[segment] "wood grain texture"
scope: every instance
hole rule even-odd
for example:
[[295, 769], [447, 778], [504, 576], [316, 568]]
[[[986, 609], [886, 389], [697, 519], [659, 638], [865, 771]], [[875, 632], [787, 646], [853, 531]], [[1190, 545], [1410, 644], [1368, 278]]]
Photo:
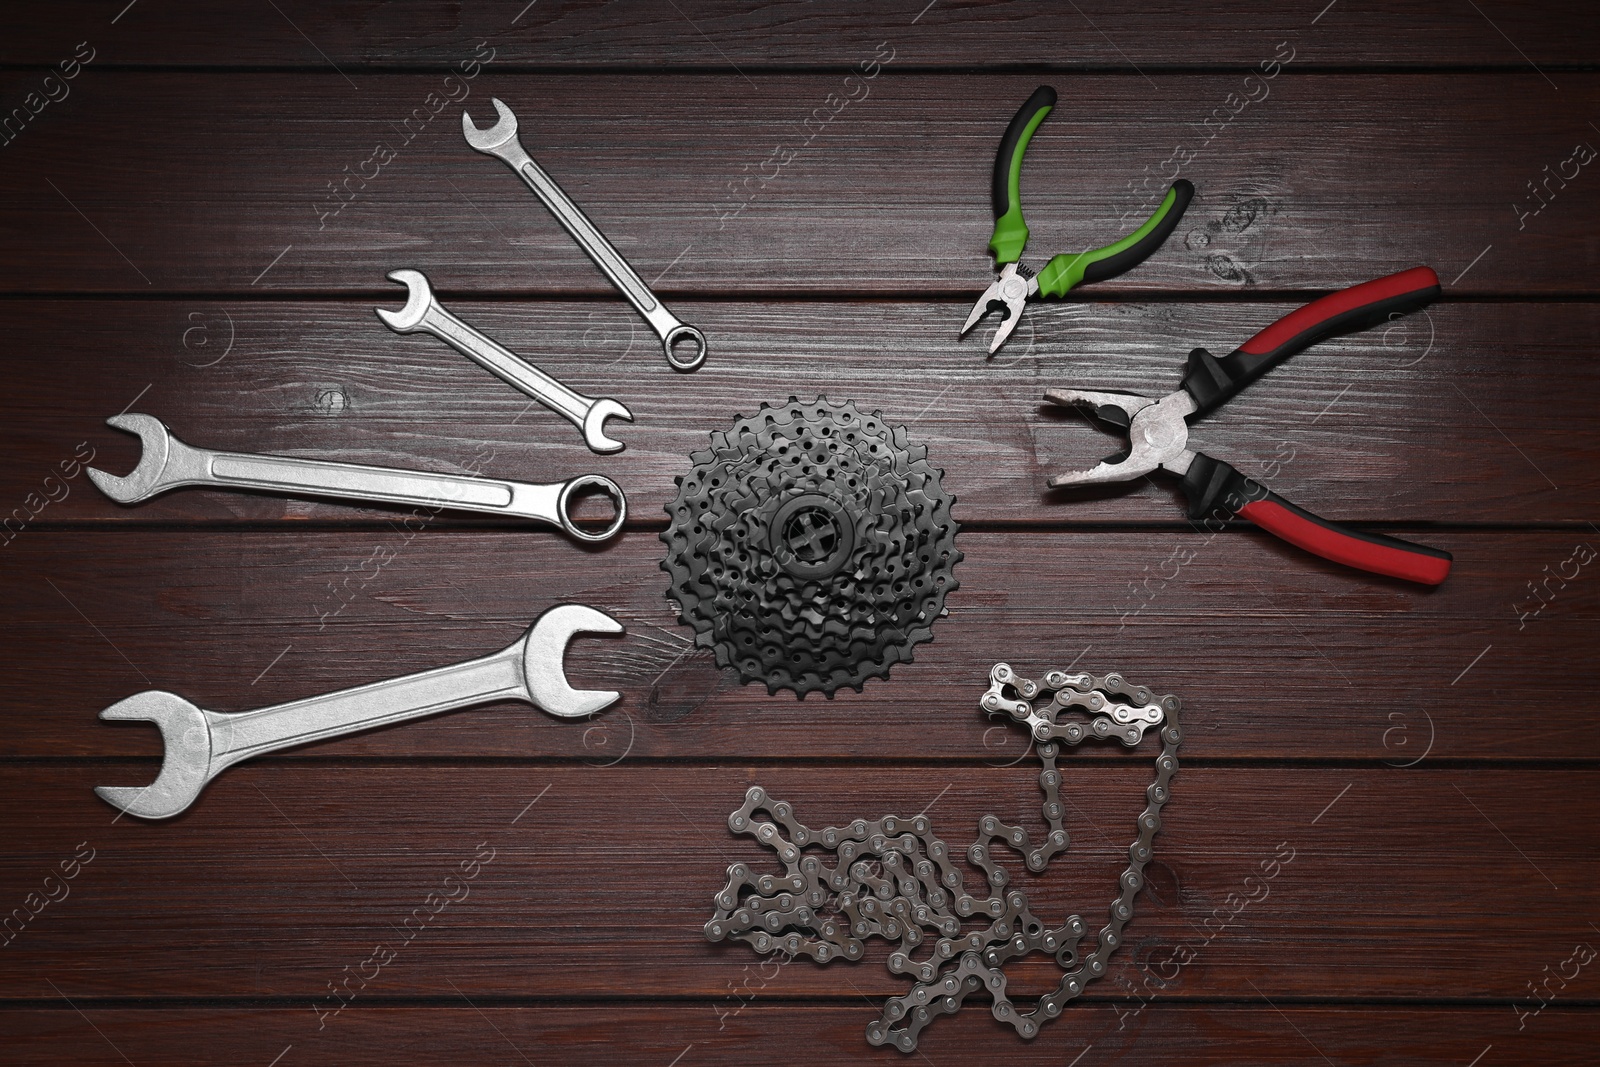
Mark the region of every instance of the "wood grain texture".
[[[750, 839], [733, 839], [725, 824], [751, 784], [794, 803], [798, 818], [815, 827], [925, 809], [952, 849], [963, 850], [982, 814], [1038, 825], [1037, 768], [907, 768], [884, 760], [863, 768], [765, 766], [755, 760], [741, 767], [517, 767], [242, 764], [221, 777], [186, 814], [157, 825], [114, 816], [90, 786], [139, 783], [142, 768], [119, 765], [0, 767], [15, 824], [0, 891], [18, 903], [85, 839], [95, 852], [63, 901], [48, 906], [7, 946], [0, 998], [42, 1000], [52, 996], [41, 974], [80, 997], [327, 997], [326, 984], [385, 944], [398, 957], [369, 982], [371, 995], [449, 997], [452, 982], [469, 997], [721, 997], [742, 966], [759, 962], [747, 945], [709, 944], [701, 932], [731, 862], [782, 869]], [[1184, 767], [1174, 780], [1149, 881], [1099, 998], [1190, 951], [1162, 998], [1418, 998], [1511, 1001], [1595, 934], [1583, 918], [1600, 908], [1589, 844], [1568, 831], [1600, 816], [1586, 771]], [[1102, 926], [1153, 767], [1070, 766], [1064, 787], [1074, 850], [1041, 878], [1011, 870], [1050, 922], [1080, 912], [1092, 932]], [[878, 943], [859, 965], [783, 967], [784, 996], [884, 996], [910, 984], [881, 967], [888, 950]], [[1019, 968], [1014, 993], [1048, 989], [1053, 961]], [[1288, 859], [1275, 878], [1244, 884], [1283, 843]], [[1584, 970], [1568, 994], [1592, 999], [1596, 977]], [[1496, 951], [1483, 952], [1483, 931], [1496, 931]]]
[[[1184, 698], [1182, 762], [1135, 920], [1106, 980], [1029, 1045], [974, 1006], [926, 1031], [921, 1060], [1055, 1064], [1590, 1064], [1600, 1034], [1600, 970], [1571, 961], [1600, 943], [1593, 777], [1600, 594], [1589, 559], [1599, 539], [1600, 200], [1591, 195], [1600, 98], [1594, 4], [1242, 3], [1205, 11], [1171, 4], [733, 2], [214, 4], [74, 1], [0, 11], [0, 314], [8, 376], [0, 411], [0, 579], [10, 622], [1, 645], [0, 1061], [25, 1064], [720, 1063], [904, 1061], [862, 1037], [892, 979], [880, 941], [858, 966], [773, 965], [701, 934], [729, 862], [769, 860], [724, 821], [754, 782], [792, 801], [811, 825], [924, 809], [957, 848], [986, 811], [1034, 825], [1040, 797], [1017, 732], [975, 706], [992, 663], [1112, 669]], [[950, 616], [891, 679], [833, 700], [767, 697], [693, 650], [662, 591], [662, 505], [708, 433], [764, 402], [824, 394], [881, 410], [931, 450], [966, 526]], [[1193, 442], [1317, 512], [1452, 550], [1456, 571], [1432, 592], [1326, 565], [1251, 529], [1193, 529], [1171, 483], [1050, 496], [1045, 479], [1117, 448], [1107, 435], [1038, 407], [1049, 385], [1168, 391], [1193, 345], [1223, 352], [1309, 297], [1422, 262], [1440, 271], [1446, 294], [1424, 314], [1302, 353], [1196, 428]], [[150, 781], [162, 751], [154, 729], [97, 722], [99, 708], [157, 686], [223, 711], [259, 707], [487, 653], [558, 601], [589, 602], [625, 622], [624, 638], [578, 640], [566, 659], [576, 685], [621, 689], [621, 703], [587, 723], [497, 704], [297, 750], [231, 769], [170, 824], [116, 816], [91, 787]], [[545, 481], [595, 470], [624, 484], [633, 511], [627, 532], [602, 550], [511, 524], [191, 489], [120, 509], [88, 485], [84, 465], [127, 471], [137, 446], [102, 422], [120, 410], [148, 411], [195, 445]], [[959, 342], [954, 331], [990, 277], [988, 183], [996, 142], [1016, 105], [1044, 81], [1061, 93], [1022, 170], [1032, 263], [1119, 237], [1179, 174], [1199, 189], [1182, 227], [1138, 270], [1031, 310], [997, 360], [983, 359], [991, 323]], [[460, 108], [484, 119], [492, 95], [519, 111], [525, 144], [680, 315], [711, 336], [711, 361], [693, 377], [670, 373], [646, 328], [520, 183], [460, 140]], [[398, 266], [428, 272], [447, 306], [576, 387], [631, 406], [622, 456], [594, 457], [571, 428], [428, 337], [394, 337], [371, 314], [399, 303]], [[1072, 849], [1043, 880], [1019, 874], [1047, 915], [1101, 921], [1150, 772], [1150, 747], [1074, 752], [1066, 764]], [[414, 912], [483, 849], [469, 894], [418, 927]], [[330, 986], [364, 970], [378, 944], [396, 953], [337, 1016]], [[1278, 849], [1295, 852], [1258, 900], [1244, 880]], [[1042, 992], [1054, 968], [1013, 966], [1013, 994]]]
[[1190, 712], [1188, 755], [1237, 759], [1350, 759], [1399, 764], [1429, 758], [1593, 758], [1594, 724], [1579, 716], [1547, 730], [1510, 728], [1507, 707], [1583, 707], [1600, 679], [1592, 645], [1600, 599], [1592, 563], [1564, 588], [1552, 583], [1540, 601], [1526, 586], [1571, 558], [1572, 535], [1561, 532], [1455, 532], [1441, 542], [1457, 555], [1454, 576], [1433, 592], [1353, 573], [1304, 555], [1261, 533], [1100, 532], [963, 534], [950, 615], [887, 682], [804, 702], [743, 685], [698, 651], [666, 600], [660, 541], [650, 532], [630, 533], [608, 550], [587, 553], [545, 534], [376, 529], [355, 532], [56, 532], [20, 539], [8, 549], [12, 608], [31, 621], [6, 644], [0, 690], [10, 715], [0, 748], [7, 757], [159, 756], [161, 743], [152, 728], [96, 723], [98, 710], [138, 690], [167, 687], [215, 711], [245, 710], [476, 657], [506, 646], [544, 609], [563, 600], [595, 605], [625, 623], [626, 638], [580, 640], [567, 657], [575, 685], [622, 690], [624, 702], [589, 724], [563, 723], [518, 704], [464, 712], [299, 750], [320, 758], [469, 756], [543, 760], [833, 758], [873, 760], [887, 748], [899, 759], [1006, 763], [1020, 752], [1020, 736], [982, 716], [976, 703], [997, 660], [1035, 677], [1054, 666], [1117, 671], [1182, 698]]
[[[993, 361], [984, 359], [984, 344], [954, 336], [964, 309], [950, 304], [708, 303], [694, 309], [713, 340], [712, 362], [692, 377], [670, 371], [647, 327], [625, 307], [566, 302], [520, 306], [455, 300], [457, 314], [585, 394], [618, 398], [637, 421], [610, 424], [627, 451], [608, 458], [589, 453], [575, 428], [430, 336], [396, 336], [374, 318], [372, 308], [399, 306], [387, 297], [364, 302], [110, 301], [0, 301], [0, 327], [29, 358], [15, 363], [1, 436], [14, 460], [0, 471], [0, 509], [19, 527], [70, 520], [111, 524], [379, 520], [405, 514], [254, 495], [177, 490], [135, 508], [116, 507], [77, 473], [84, 457], [114, 474], [131, 470], [141, 453], [135, 438], [105, 427], [102, 420], [128, 407], [163, 418], [181, 439], [200, 446], [549, 482], [593, 470], [624, 485], [634, 523], [659, 529], [689, 455], [739, 414], [795, 396], [849, 398], [904, 425], [944, 471], [962, 522], [1066, 525], [1093, 522], [1183, 523], [1187, 505], [1170, 477], [1066, 494], [1046, 490], [1052, 473], [1089, 466], [1118, 445], [1109, 434], [1040, 404], [1046, 387], [1076, 384], [1161, 395], [1176, 387], [1188, 349], [1202, 344], [1224, 353], [1288, 310], [1283, 304], [1094, 303], [1040, 308]], [[1580, 525], [1600, 505], [1599, 434], [1594, 421], [1556, 413], [1600, 406], [1599, 315], [1595, 304], [1449, 304], [1377, 329], [1323, 343], [1292, 359], [1196, 427], [1192, 441], [1314, 511], [1342, 521], [1462, 524], [1537, 522]]]
[[[574, 243], [507, 168], [463, 144], [451, 91], [483, 121], [491, 94], [521, 110], [524, 144], [662, 295], [977, 295], [990, 280], [988, 183], [996, 146], [1011, 113], [1039, 81], [1039, 75], [911, 75], [888, 70], [848, 91], [838, 73], [676, 76], [667, 90], [630, 82], [627, 123], [616, 123], [618, 88], [607, 74], [481, 75], [446, 91], [442, 75], [372, 75], [356, 90], [336, 74], [117, 73], [88, 68], [0, 152], [0, 229], [11, 252], [0, 265], [0, 291], [297, 293], [384, 292], [389, 269], [422, 268], [445, 293], [594, 294], [622, 304]], [[1596, 293], [1600, 199], [1583, 191], [1592, 177], [1574, 148], [1600, 139], [1583, 118], [1600, 104], [1600, 75], [1569, 74], [1559, 94], [1534, 74], [1282, 76], [1247, 91], [1240, 75], [1062, 76], [1051, 80], [1072, 104], [1032, 142], [1022, 180], [1035, 260], [1102, 245], [1134, 229], [1179, 171], [1199, 188], [1178, 235], [1140, 268], [1081, 295], [1178, 291], [1207, 298], [1257, 290], [1329, 290], [1426, 262], [1452, 284], [1450, 294]], [[36, 72], [12, 72], [0, 90], [15, 95]], [[802, 126], [817, 107], [830, 121]]]
[[[501, 1007], [472, 998], [474, 1006], [432, 1007], [368, 1007], [344, 1014], [319, 1031], [316, 1017], [304, 1007], [92, 1009], [92, 1026], [58, 1001], [61, 1010], [9, 1009], [0, 1014], [15, 1067], [43, 1067], [67, 1056], [83, 1067], [125, 1067], [126, 1060], [182, 1067], [209, 1067], [220, 1060], [264, 1064], [283, 1053], [281, 1064], [319, 1062], [382, 1067], [393, 1062], [396, 1047], [416, 1062], [609, 1064], [691, 1062], [736, 1062], [750, 1047], [802, 1047], [807, 1064], [895, 1063], [891, 1052], [864, 1047], [862, 1035], [872, 1009], [858, 997], [853, 1005], [742, 1003], [730, 996], [724, 1004], [694, 1004]], [[923, 1048], [935, 1065], [984, 1058], [1005, 1046], [1007, 1063], [1061, 1066], [1089, 1046], [1103, 1063], [1140, 1062], [1142, 1057], [1205, 1067], [1267, 1062], [1288, 1067], [1326, 1067], [1326, 1063], [1385, 1062], [1461, 1067], [1490, 1046], [1508, 1058], [1560, 1067], [1587, 1067], [1596, 1033], [1592, 1013], [1550, 1006], [1519, 1032], [1508, 1007], [1317, 1007], [1164, 1003], [1140, 1012], [1137, 1000], [1079, 1003], [1031, 1044], [1004, 1045], [1015, 1039], [978, 1006], [933, 1025]]]
[[1183, 4], [1124, 6], [1109, 0], [1086, 1], [1062, 11], [1022, 2], [857, 4], [846, 2], [694, 2], [663, 5], [642, 0], [443, 6], [422, 2], [321, 5], [297, 1], [227, 10], [196, 0], [139, 7], [119, 16], [123, 5], [74, 1], [42, 8], [16, 7], [0, 23], [4, 63], [55, 63], [86, 35], [105, 50], [104, 62], [125, 65], [294, 67], [318, 70], [450, 66], [478, 40], [488, 39], [502, 64], [573, 69], [612, 68], [759, 70], [771, 66], [850, 66], [885, 37], [917, 66], [965, 69], [974, 66], [1137, 71], [1166, 68], [1253, 67], [1284, 38], [1302, 47], [1309, 63], [1369, 68], [1495, 66], [1518, 70], [1592, 64], [1594, 54], [1584, 47], [1597, 28], [1592, 4], [1564, 2], [1464, 12], [1421, 0], [1401, 4], [1345, 0], [1329, 11], [1320, 4], [1286, 5], [1260, 0], [1232, 4], [1202, 22]]

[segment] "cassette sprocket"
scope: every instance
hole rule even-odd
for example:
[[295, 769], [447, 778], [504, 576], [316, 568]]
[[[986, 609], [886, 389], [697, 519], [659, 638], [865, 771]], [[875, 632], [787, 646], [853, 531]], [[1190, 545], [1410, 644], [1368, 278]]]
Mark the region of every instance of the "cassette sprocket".
[[887, 425], [880, 412], [863, 413], [851, 402], [832, 404], [824, 396], [805, 404], [793, 397], [783, 406], [763, 405], [757, 413], [711, 434], [710, 449], [691, 453], [692, 470], [678, 479], [679, 495], [665, 507], [672, 522], [660, 536], [668, 548], [661, 566], [672, 579], [667, 594], [696, 635], [696, 645], [713, 649], [719, 666], [735, 669], [744, 683], [763, 682], [771, 693], [790, 688], [801, 698], [815, 689], [830, 697], [843, 685], [860, 691], [867, 678], [886, 677], [893, 663], [912, 660], [912, 646], [929, 640], [948, 593], [958, 587], [952, 568], [963, 556], [954, 543], [959, 527], [951, 512], [954, 501], [941, 487], [941, 471], [928, 464], [925, 447], [908, 443], [905, 427]]

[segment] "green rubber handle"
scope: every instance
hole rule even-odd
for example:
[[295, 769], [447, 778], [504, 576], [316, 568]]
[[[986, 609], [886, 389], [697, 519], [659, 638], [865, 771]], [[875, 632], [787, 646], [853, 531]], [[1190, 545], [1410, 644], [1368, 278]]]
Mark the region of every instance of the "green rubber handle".
[[1174, 183], [1155, 212], [1141, 227], [1115, 243], [1085, 253], [1056, 255], [1037, 275], [1038, 289], [1041, 296], [1060, 297], [1079, 284], [1113, 277], [1140, 263], [1160, 247], [1177, 226], [1194, 194], [1191, 182], [1181, 179]]
[[1029, 234], [1020, 203], [1020, 175], [1022, 160], [1032, 135], [1056, 103], [1057, 95], [1051, 86], [1039, 86], [1013, 117], [1001, 141], [993, 169], [991, 198], [996, 222], [989, 246], [998, 266], [1019, 260]]

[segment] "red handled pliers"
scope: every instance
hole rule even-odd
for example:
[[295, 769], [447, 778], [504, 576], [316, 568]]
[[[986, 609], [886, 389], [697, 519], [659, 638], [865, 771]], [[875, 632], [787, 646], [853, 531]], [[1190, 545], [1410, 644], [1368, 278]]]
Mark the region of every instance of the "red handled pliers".
[[1430, 303], [1441, 291], [1436, 273], [1428, 267], [1417, 267], [1327, 295], [1277, 320], [1225, 357], [1217, 358], [1201, 347], [1191, 351], [1179, 389], [1158, 400], [1136, 394], [1052, 389], [1044, 395], [1051, 404], [1080, 408], [1100, 422], [1128, 432], [1131, 447], [1088, 470], [1051, 477], [1051, 488], [1130, 481], [1159, 469], [1178, 475], [1189, 502], [1190, 519], [1243, 517], [1283, 539], [1317, 555], [1359, 569], [1429, 585], [1439, 585], [1449, 573], [1453, 557], [1448, 552], [1373, 533], [1365, 533], [1325, 520], [1283, 499], [1227, 463], [1188, 449], [1188, 421], [1214, 410], [1282, 360], [1325, 338], [1367, 328]]

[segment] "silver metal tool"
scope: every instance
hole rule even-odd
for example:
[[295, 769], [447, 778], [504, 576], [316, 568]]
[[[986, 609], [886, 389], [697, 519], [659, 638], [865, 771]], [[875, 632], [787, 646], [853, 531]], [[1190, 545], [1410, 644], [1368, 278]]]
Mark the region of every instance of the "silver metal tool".
[[519, 357], [439, 306], [426, 276], [412, 268], [391, 271], [386, 277], [409, 287], [407, 302], [398, 312], [380, 308], [374, 312], [389, 327], [399, 333], [427, 332], [441, 339], [506, 382], [530, 396], [578, 426], [590, 450], [602, 454], [623, 450], [624, 444], [605, 436], [604, 421], [613, 416], [632, 422], [631, 411], [614, 399], [585, 397]]
[[1189, 448], [1189, 421], [1209, 414], [1282, 361], [1327, 337], [1369, 328], [1426, 305], [1440, 294], [1439, 278], [1425, 265], [1366, 282], [1322, 297], [1281, 317], [1221, 359], [1204, 348], [1191, 349], [1178, 390], [1159, 398], [1114, 391], [1051, 389], [1044, 394], [1047, 403], [1080, 410], [1107, 428], [1127, 434], [1130, 446], [1089, 469], [1054, 475], [1047, 483], [1052, 489], [1132, 481], [1162, 469], [1178, 478], [1189, 503], [1189, 519], [1225, 522], [1235, 515], [1311, 553], [1353, 568], [1428, 585], [1442, 584], [1453, 566], [1450, 552], [1345, 526], [1316, 515], [1288, 501], [1224, 461]]
[[582, 718], [604, 710], [620, 697], [616, 691], [580, 691], [569, 687], [562, 664], [569, 639], [580, 633], [621, 634], [624, 627], [605, 613], [584, 605], [565, 604], [546, 610], [522, 637], [506, 649], [481, 658], [249, 712], [216, 714], [168, 691], [148, 690], [120, 701], [99, 713], [102, 720], [153, 722], [161, 732], [165, 748], [162, 767], [155, 781], [147, 787], [96, 787], [99, 797], [124, 811], [148, 819], [170, 818], [189, 808], [209, 781], [238, 762], [275, 751], [484, 703], [507, 701], [526, 702], [560, 718]]
[[[598, 267], [646, 319], [662, 340], [664, 355], [674, 369], [690, 373], [700, 367], [708, 355], [705, 335], [696, 327], [682, 323], [661, 302], [614, 247], [543, 169], [529, 157], [518, 139], [518, 124], [515, 115], [499, 98], [491, 98], [497, 113], [497, 122], [486, 130], [475, 126], [466, 110], [462, 115], [462, 131], [469, 147], [502, 160], [528, 185]], [[680, 360], [674, 352], [675, 345], [681, 340], [692, 340], [696, 351], [690, 359]]]
[[[285, 495], [307, 495], [415, 506], [432, 506], [536, 520], [558, 526], [575, 540], [601, 543], [619, 532], [626, 517], [626, 500], [619, 486], [606, 477], [589, 474], [560, 483], [536, 484], [279, 456], [225, 452], [194, 448], [177, 439], [163, 422], [149, 414], [127, 413], [107, 419], [108, 425], [139, 436], [144, 449], [138, 464], [128, 475], [118, 476], [90, 467], [88, 476], [104, 494], [121, 504], [137, 504], [167, 490], [182, 486], [206, 486], [233, 490], [250, 489]], [[570, 505], [575, 494], [592, 487], [611, 499], [615, 515], [603, 530], [586, 529], [573, 522]]]

